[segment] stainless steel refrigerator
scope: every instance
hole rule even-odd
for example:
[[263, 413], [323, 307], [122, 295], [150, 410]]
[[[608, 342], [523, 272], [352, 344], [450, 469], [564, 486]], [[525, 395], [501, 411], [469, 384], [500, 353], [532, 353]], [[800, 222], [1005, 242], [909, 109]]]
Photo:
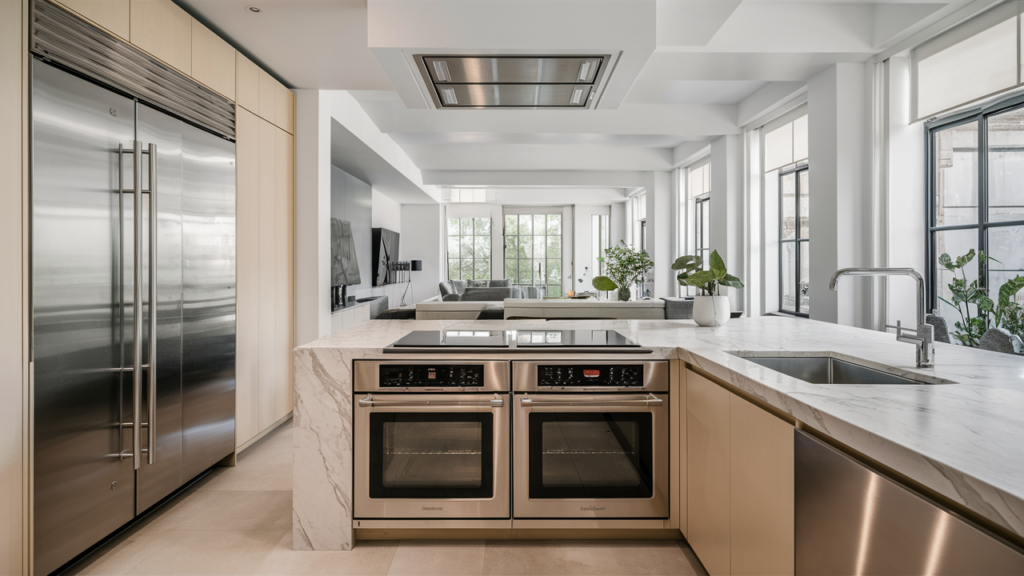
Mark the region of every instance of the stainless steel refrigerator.
[[47, 574], [77, 556], [234, 451], [235, 378], [235, 144], [137, 100], [38, 60], [33, 62], [32, 112], [31, 263], [33, 394], [34, 552], [35, 574]]

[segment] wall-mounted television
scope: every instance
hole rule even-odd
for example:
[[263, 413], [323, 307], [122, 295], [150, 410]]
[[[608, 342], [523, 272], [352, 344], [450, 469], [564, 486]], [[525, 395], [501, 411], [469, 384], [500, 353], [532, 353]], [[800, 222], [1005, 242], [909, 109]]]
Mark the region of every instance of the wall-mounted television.
[[372, 228], [372, 259], [374, 263], [374, 273], [372, 279], [372, 286], [378, 286], [395, 283], [395, 272], [392, 265], [399, 261], [399, 233], [383, 228]]

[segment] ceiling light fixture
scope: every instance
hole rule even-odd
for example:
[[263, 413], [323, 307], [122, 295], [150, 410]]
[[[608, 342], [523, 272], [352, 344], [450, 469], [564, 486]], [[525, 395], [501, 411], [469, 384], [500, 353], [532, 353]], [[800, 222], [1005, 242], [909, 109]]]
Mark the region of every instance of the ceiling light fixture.
[[246, 9], [253, 13], [260, 13], [261, 11], [262, 10], [258, 7], [254, 6], [247, 6]]
[[449, 105], [457, 105], [458, 101], [456, 95], [455, 89], [451, 87], [442, 87], [440, 89], [442, 97], [444, 104]]
[[437, 77], [437, 81], [442, 82], [447, 82], [451, 80], [451, 77], [446, 61], [442, 60], [436, 60], [432, 63]]
[[580, 67], [578, 79], [580, 81], [586, 81], [589, 73], [589, 69], [591, 65], [589, 61], [583, 61]]

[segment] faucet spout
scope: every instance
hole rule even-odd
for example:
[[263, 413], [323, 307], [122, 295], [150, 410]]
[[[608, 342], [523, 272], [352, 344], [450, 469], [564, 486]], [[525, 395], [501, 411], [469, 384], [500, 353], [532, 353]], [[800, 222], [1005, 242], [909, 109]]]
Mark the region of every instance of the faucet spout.
[[918, 272], [911, 268], [845, 268], [837, 271], [830, 280], [829, 288], [833, 291], [837, 291], [838, 280], [845, 275], [856, 276], [888, 276], [899, 275], [910, 276], [916, 280], [918, 289], [917, 316], [917, 329], [913, 336], [904, 336], [902, 326], [897, 326], [897, 339], [903, 342], [914, 343], [917, 347], [917, 364], [919, 368], [932, 366], [934, 361], [934, 331], [932, 326], [926, 324], [926, 308], [924, 279]]
[[908, 276], [916, 280], [918, 291], [917, 322], [918, 325], [924, 324], [926, 315], [925, 288], [924, 278], [913, 268], [844, 268], [835, 272], [831, 278], [829, 286], [830, 290], [834, 291], [838, 291], [838, 281], [841, 277], [846, 275], [853, 276], [890, 276], [899, 275]]

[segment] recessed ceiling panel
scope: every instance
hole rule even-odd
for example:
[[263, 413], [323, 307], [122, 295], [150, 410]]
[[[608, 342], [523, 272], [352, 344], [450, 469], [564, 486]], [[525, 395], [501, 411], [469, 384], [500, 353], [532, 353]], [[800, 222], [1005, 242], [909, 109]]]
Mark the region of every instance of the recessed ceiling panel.
[[588, 108], [593, 102], [593, 97], [609, 56], [416, 56], [436, 108]]

